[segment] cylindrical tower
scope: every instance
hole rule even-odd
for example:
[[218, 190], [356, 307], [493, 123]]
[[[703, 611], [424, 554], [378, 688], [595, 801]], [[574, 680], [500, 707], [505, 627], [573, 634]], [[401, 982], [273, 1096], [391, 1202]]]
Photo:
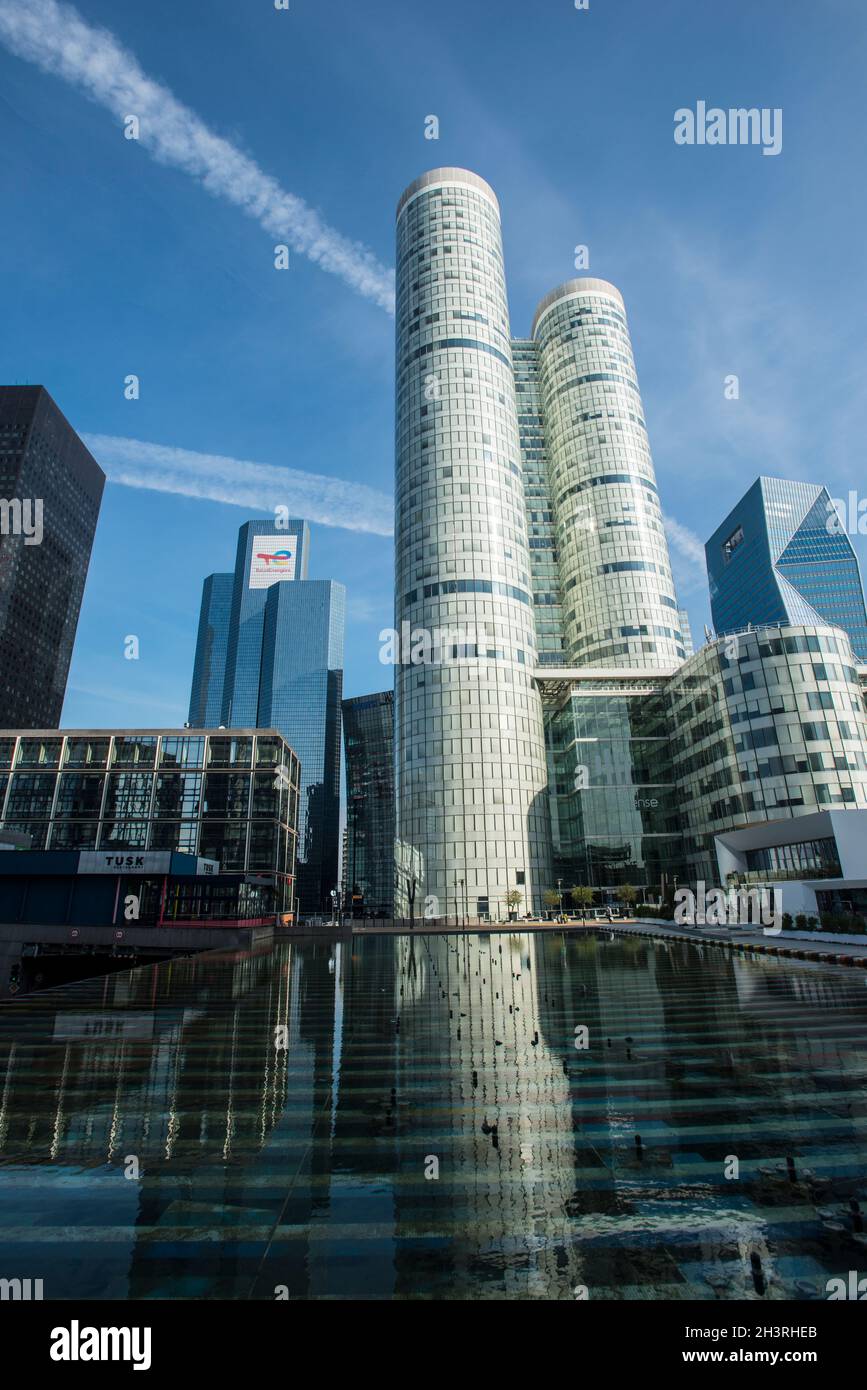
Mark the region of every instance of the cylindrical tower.
[[545, 754], [540, 698], [532, 680], [536, 651], [527, 530], [498, 202], [491, 188], [475, 173], [445, 167], [425, 174], [405, 190], [397, 209], [396, 404], [396, 628], [402, 639], [395, 684], [398, 901], [404, 911], [415, 880], [414, 914], [457, 915], [504, 912], [511, 894], [521, 893], [518, 911], [541, 905], [541, 893], [550, 886]]
[[668, 550], [622, 296], [612, 284], [590, 277], [568, 281], [545, 297], [537, 308], [532, 333], [539, 346], [539, 377], [548, 464], [548, 484], [557, 537], [566, 661], [573, 665], [654, 668], [678, 666], [685, 656]]

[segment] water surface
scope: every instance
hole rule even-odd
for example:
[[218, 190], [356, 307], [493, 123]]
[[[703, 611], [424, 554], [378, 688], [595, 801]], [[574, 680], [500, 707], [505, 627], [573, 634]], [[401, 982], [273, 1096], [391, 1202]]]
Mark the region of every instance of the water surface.
[[256, 952], [209, 953], [35, 995], [0, 1009], [0, 1278], [42, 1278], [46, 1299], [513, 1298], [670, 1299], [824, 1297], [827, 1279], [867, 1268], [867, 1243], [854, 1202], [867, 1209], [867, 980], [861, 970], [746, 959], [710, 946], [605, 935], [511, 934], [356, 938], [349, 942], [286, 940]]

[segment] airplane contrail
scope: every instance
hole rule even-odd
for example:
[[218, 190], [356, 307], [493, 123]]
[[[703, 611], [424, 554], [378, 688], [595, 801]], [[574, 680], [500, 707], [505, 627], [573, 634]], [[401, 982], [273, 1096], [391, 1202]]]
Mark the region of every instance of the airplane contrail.
[[253, 160], [207, 126], [193, 111], [181, 103], [168, 88], [146, 75], [135, 58], [109, 30], [89, 24], [72, 6], [55, 0], [0, 0], [0, 40], [17, 56], [83, 90], [93, 100], [108, 109], [120, 124], [131, 114], [139, 120], [139, 139], [158, 162], [187, 172], [211, 194], [232, 204], [254, 219], [268, 233], [346, 283], [364, 297], [394, 314], [394, 274], [365, 246], [347, 238], [326, 223], [303, 199], [285, 190]]

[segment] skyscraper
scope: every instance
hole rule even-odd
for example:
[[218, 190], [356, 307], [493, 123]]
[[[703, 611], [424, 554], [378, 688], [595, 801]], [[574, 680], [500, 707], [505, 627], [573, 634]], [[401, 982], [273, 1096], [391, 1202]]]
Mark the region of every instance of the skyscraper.
[[751, 624], [775, 622], [821, 626], [829, 623], [847, 632], [857, 659], [867, 662], [867, 611], [858, 561], [848, 536], [839, 524], [828, 490], [821, 485], [759, 476], [705, 545], [713, 621], [720, 634]]
[[458, 629], [457, 659], [425, 667], [405, 658], [396, 677], [398, 883], [415, 878], [440, 915], [456, 911], [463, 882], [470, 912], [502, 909], [517, 888], [525, 906], [538, 907], [551, 878], [549, 790], [537, 669], [576, 666], [671, 671], [686, 654], [622, 296], [606, 281], [588, 278], [568, 281], [541, 300], [529, 339], [511, 340], [497, 199], [488, 185], [472, 172], [449, 168], [428, 172], [408, 187], [397, 206], [397, 381], [396, 624], [413, 630]]
[[[333, 581], [308, 579], [309, 526], [301, 519], [250, 521], [240, 528], [234, 574], [209, 576], [204, 585], [190, 705], [190, 725], [200, 728], [219, 700], [219, 723], [227, 727], [265, 727], [278, 729], [299, 757], [301, 763], [297, 875], [300, 911], [315, 912], [330, 903], [330, 891], [338, 885], [339, 847], [340, 735], [345, 607], [345, 587]], [[226, 617], [226, 595], [231, 584], [231, 599]]]
[[190, 702], [189, 721], [195, 727], [218, 726], [222, 715], [223, 694], [234, 581], [234, 573], [214, 573], [204, 581]]
[[671, 666], [685, 657], [668, 549], [622, 296], [612, 284], [590, 277], [568, 281], [541, 299], [533, 321], [542, 422], [547, 459], [547, 488], [558, 560], [563, 644], [568, 664], [649, 669]]
[[470, 914], [504, 908], [510, 894], [529, 906], [547, 885], [550, 864], [544, 739], [540, 699], [531, 675], [537, 659], [530, 560], [498, 202], [491, 188], [473, 172], [447, 168], [425, 174], [406, 189], [397, 208], [396, 630], [458, 633], [445, 659], [426, 663], [403, 651], [396, 672], [396, 780], [400, 911], [418, 890], [430, 915], [454, 915], [466, 902]]
[[343, 730], [346, 761], [347, 827], [344, 877], [348, 893], [359, 899], [364, 910], [387, 916], [393, 911], [395, 814], [394, 797], [394, 698], [392, 690], [343, 700]]
[[0, 726], [21, 728], [54, 727], [59, 724], [79, 614], [105, 479], [103, 472], [43, 386], [0, 386], [0, 685]]

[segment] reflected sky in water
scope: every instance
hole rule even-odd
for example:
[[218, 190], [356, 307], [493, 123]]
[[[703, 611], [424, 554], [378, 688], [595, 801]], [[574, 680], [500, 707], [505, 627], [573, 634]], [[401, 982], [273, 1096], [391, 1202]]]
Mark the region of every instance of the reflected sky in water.
[[736, 956], [710, 946], [625, 937], [504, 934], [485, 936], [366, 937], [344, 942], [285, 940], [257, 951], [212, 953], [65, 987], [0, 1008], [0, 1278], [42, 1278], [45, 1299], [240, 1298], [550, 1298], [781, 1299], [824, 1297], [826, 1280], [867, 1266], [867, 977], [856, 969], [803, 967]]

